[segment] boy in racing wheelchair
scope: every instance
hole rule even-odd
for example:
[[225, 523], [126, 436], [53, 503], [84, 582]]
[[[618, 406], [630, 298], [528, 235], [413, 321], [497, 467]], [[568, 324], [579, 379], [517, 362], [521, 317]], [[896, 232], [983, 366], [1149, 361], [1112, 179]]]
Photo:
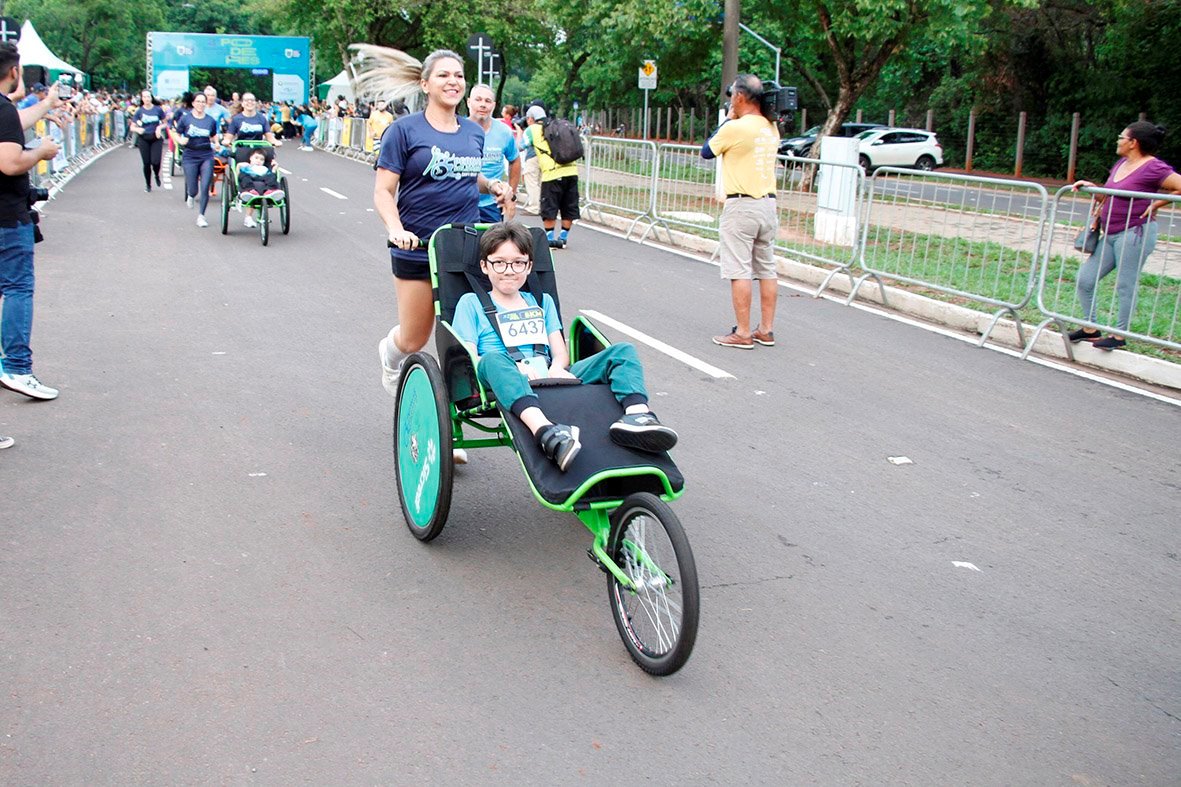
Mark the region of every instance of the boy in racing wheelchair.
[[533, 239], [528, 229], [517, 221], [494, 224], [479, 239], [480, 267], [491, 283], [490, 300], [495, 309], [496, 325], [474, 292], [465, 293], [457, 303], [451, 327], [458, 338], [478, 355], [477, 376], [482, 384], [491, 388], [498, 402], [507, 407], [533, 433], [543, 453], [564, 472], [581, 449], [578, 427], [552, 423], [542, 410], [529, 381], [545, 378], [576, 380], [589, 384], [607, 383], [626, 413], [610, 426], [610, 438], [619, 445], [648, 452], [665, 452], [677, 444], [677, 432], [661, 424], [649, 408], [642, 367], [632, 344], [617, 343], [571, 366], [560, 320], [550, 295], [543, 295], [541, 305], [529, 292], [521, 292], [533, 265]]
[[250, 153], [248, 162], [237, 166], [239, 192], [244, 202], [262, 196], [275, 200], [282, 199], [285, 195], [279, 187], [278, 179], [274, 172], [267, 164], [267, 157], [263, 148], [255, 148]]

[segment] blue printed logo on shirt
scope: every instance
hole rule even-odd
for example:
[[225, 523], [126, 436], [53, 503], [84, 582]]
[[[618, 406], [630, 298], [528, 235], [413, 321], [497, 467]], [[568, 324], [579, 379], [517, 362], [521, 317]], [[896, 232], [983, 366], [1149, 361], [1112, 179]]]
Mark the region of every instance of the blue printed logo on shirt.
[[423, 173], [424, 177], [429, 177], [435, 180], [456, 179], [479, 176], [483, 162], [483, 156], [457, 156], [451, 152], [440, 149], [436, 144], [431, 147], [432, 156]]

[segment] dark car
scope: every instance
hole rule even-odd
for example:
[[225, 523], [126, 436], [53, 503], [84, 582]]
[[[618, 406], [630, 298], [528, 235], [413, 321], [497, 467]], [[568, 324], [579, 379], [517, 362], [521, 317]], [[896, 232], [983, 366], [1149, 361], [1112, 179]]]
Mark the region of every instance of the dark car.
[[[781, 140], [779, 148], [779, 155], [790, 155], [798, 157], [808, 157], [815, 142], [821, 126], [814, 126], [798, 136]], [[843, 124], [834, 136], [847, 137], [854, 137], [865, 131], [885, 127], [881, 124], [852, 122]]]

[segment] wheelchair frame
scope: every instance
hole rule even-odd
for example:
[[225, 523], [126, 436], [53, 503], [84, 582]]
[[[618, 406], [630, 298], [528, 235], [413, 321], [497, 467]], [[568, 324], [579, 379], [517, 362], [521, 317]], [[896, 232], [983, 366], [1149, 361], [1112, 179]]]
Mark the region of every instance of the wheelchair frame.
[[[607, 575], [613, 613], [619, 632], [634, 660], [649, 673], [664, 675], [677, 671], [689, 657], [696, 637], [699, 597], [695, 563], [681, 525], [667, 504], [684, 493], [657, 462], [594, 471], [562, 500], [548, 499], [538, 488], [504, 414], [476, 376], [476, 353], [460, 341], [444, 318], [440, 292], [439, 233], [457, 228], [474, 236], [487, 225], [441, 227], [432, 238], [429, 249], [438, 352], [443, 366], [427, 353], [413, 353], [403, 361], [394, 426], [394, 447], [400, 503], [409, 529], [419, 540], [430, 541], [441, 532], [449, 512], [453, 474], [452, 448], [513, 447], [533, 495], [547, 509], [575, 514], [594, 537], [588, 555]], [[627, 615], [625, 595], [659, 595], [676, 583], [681, 594], [680, 619], [669, 624], [678, 634], [666, 653], [657, 653], [635, 633], [635, 621]], [[631, 533], [628, 517], [649, 516], [658, 521], [672, 545], [676, 580]], [[570, 358], [572, 364], [609, 346], [611, 342], [588, 320], [579, 314], [571, 322]], [[424, 487], [428, 490], [426, 510], [422, 505]], [[465, 436], [465, 425], [477, 435]], [[412, 487], [416, 490], [412, 500], [406, 495]], [[607, 494], [614, 489], [625, 490], [624, 494]], [[437, 468], [431, 467], [432, 457], [437, 458]]]
[[[273, 146], [264, 140], [235, 140], [231, 145], [231, 153], [226, 163], [221, 202], [221, 233], [225, 235], [229, 234], [229, 213], [238, 198], [237, 169], [239, 163], [236, 158], [237, 149], [264, 147], [274, 150]], [[258, 214], [257, 221], [261, 245], [268, 246], [270, 236], [270, 223], [269, 208], [274, 207], [279, 210], [281, 232], [285, 235], [290, 232], [290, 193], [287, 177], [280, 176], [279, 185], [285, 194], [282, 200], [274, 200], [263, 196], [242, 205], [255, 208]]]

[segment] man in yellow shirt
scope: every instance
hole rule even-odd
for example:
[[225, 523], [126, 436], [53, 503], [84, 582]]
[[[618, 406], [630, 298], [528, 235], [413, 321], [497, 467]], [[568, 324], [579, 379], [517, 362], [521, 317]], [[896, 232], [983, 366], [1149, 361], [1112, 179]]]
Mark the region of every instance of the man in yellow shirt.
[[[549, 145], [544, 136], [545, 109], [535, 104], [528, 109], [526, 117], [535, 121], [524, 130], [539, 160], [541, 175], [540, 213], [551, 248], [565, 248], [573, 222], [579, 218], [578, 172], [577, 163], [560, 164], [553, 159]], [[561, 231], [557, 231], [555, 226], [559, 212], [561, 216]]]
[[368, 120], [368, 133], [370, 138], [373, 142], [375, 147], [379, 145], [382, 136], [386, 129], [394, 120], [393, 114], [387, 110], [388, 102], [383, 99], [378, 99], [375, 103]]
[[[773, 324], [778, 293], [773, 249], [778, 229], [775, 174], [779, 137], [775, 126], [763, 113], [761, 103], [763, 89], [761, 81], [752, 75], [739, 75], [726, 94], [732, 99], [727, 119], [704, 145], [701, 155], [708, 160], [721, 156], [723, 181], [726, 197], [720, 223], [721, 278], [730, 280], [736, 324], [730, 333], [713, 337], [713, 343], [726, 347], [751, 350], [756, 342], [765, 346], [774, 346]], [[753, 331], [751, 325], [752, 279], [759, 279], [760, 321]]]

